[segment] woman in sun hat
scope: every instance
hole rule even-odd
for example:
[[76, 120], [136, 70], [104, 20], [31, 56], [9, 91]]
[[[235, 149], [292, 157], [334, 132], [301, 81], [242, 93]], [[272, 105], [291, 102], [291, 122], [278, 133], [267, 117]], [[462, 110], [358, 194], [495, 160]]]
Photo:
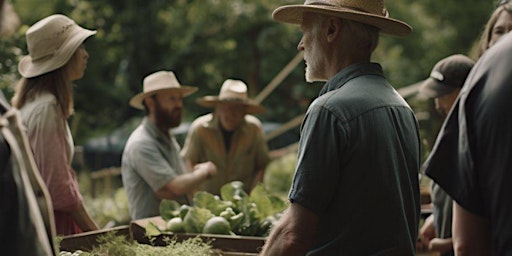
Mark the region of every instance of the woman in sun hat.
[[22, 77], [16, 88], [15, 94], [12, 100], [13, 106], [20, 110], [23, 122], [27, 128], [28, 137], [38, 168], [51, 196], [55, 219], [57, 235], [67, 235], [99, 229], [86, 211], [76, 178], [76, 173], [71, 167], [74, 145], [67, 120], [73, 114], [73, 101], [72, 82], [83, 77], [89, 55], [84, 46], [84, 41], [97, 32], [85, 29], [76, 24], [72, 19], [60, 14], [56, 14], [47, 17], [34, 24], [27, 30], [26, 37], [29, 54], [21, 59], [18, 66], [18, 70]]
[[219, 195], [221, 187], [225, 184], [232, 181], [242, 181], [248, 193], [256, 185], [263, 180], [264, 171], [269, 161], [268, 148], [263, 134], [261, 122], [253, 115], [263, 113], [264, 108], [247, 97], [247, 86], [242, 80], [227, 79], [221, 87], [219, 95], [202, 97], [197, 100], [198, 105], [208, 108], [213, 109], [213, 112], [199, 117], [191, 124], [181, 155], [192, 165], [205, 161], [212, 161], [217, 167], [217, 175], [202, 184], [201, 189], [208, 192]]

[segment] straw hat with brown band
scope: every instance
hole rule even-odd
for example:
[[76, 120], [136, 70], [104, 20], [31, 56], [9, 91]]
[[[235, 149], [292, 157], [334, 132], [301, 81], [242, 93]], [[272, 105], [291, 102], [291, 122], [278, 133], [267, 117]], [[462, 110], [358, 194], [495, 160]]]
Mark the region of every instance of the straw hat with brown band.
[[411, 33], [412, 29], [409, 25], [404, 22], [389, 17], [389, 14], [384, 5], [383, 0], [306, 0], [303, 5], [288, 5], [279, 7], [275, 9], [272, 15], [275, 20], [286, 23], [301, 24], [304, 12], [311, 12], [329, 15], [355, 21], [373, 26], [379, 28], [382, 33], [398, 36], [405, 36]]
[[161, 91], [168, 90], [173, 90], [181, 92], [183, 98], [184, 97], [188, 96], [195, 92], [198, 88], [196, 87], [181, 85], [172, 71], [159, 71], [145, 77], [143, 81], [143, 92], [136, 95], [130, 100], [129, 104], [133, 107], [139, 109], [144, 109], [143, 102], [144, 98], [155, 94]]
[[218, 96], [205, 96], [197, 100], [197, 103], [202, 106], [210, 108], [214, 108], [218, 104], [224, 102], [234, 102], [242, 104], [247, 106], [247, 114], [259, 114], [265, 111], [264, 107], [249, 99], [247, 93], [247, 85], [243, 81], [239, 80], [227, 79], [223, 84], [221, 88]]

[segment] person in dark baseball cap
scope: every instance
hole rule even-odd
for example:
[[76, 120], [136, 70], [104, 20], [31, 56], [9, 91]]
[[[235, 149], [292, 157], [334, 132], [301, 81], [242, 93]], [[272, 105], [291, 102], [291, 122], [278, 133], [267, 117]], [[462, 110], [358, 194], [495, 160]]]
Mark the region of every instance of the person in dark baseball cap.
[[[456, 54], [446, 57], [435, 64], [429, 78], [425, 79], [422, 83], [420, 88], [418, 97], [422, 99], [434, 99], [436, 109], [446, 118], [459, 93], [464, 84], [467, 77], [475, 62], [466, 55]], [[454, 255], [453, 248], [453, 244], [451, 228], [452, 224], [452, 200], [446, 192], [436, 183], [432, 181], [431, 186], [431, 197], [433, 205], [433, 213], [424, 222], [419, 233], [419, 238], [422, 246], [430, 251], [437, 252], [441, 256], [450, 256]]]
[[446, 57], [435, 64], [429, 77], [423, 81], [418, 94], [419, 99], [434, 99], [435, 101], [436, 109], [445, 116], [447, 115], [466, 79], [466, 78], [475, 62], [467, 56], [461, 54], [457, 54]]

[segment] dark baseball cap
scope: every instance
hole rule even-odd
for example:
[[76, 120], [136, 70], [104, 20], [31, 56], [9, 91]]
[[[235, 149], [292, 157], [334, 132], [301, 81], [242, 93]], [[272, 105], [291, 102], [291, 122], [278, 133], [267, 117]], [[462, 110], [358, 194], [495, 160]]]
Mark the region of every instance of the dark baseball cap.
[[460, 89], [463, 85], [471, 69], [475, 63], [473, 60], [466, 56], [461, 54], [456, 54], [445, 58], [436, 63], [432, 70], [430, 77], [423, 81], [420, 87], [418, 97], [423, 99], [432, 98], [436, 98], [450, 93], [457, 89]]

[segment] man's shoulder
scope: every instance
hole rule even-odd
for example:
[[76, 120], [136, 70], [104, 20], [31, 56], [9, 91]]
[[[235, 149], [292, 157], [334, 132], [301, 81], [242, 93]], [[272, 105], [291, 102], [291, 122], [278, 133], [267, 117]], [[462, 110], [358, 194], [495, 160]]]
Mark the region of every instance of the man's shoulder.
[[354, 78], [348, 81], [337, 89], [327, 92], [316, 99], [311, 105], [310, 111], [327, 111], [332, 112], [343, 119], [351, 119], [355, 117], [371, 111], [383, 108], [390, 108], [401, 107], [409, 108], [408, 104], [404, 100], [389, 83], [384, 77], [376, 75], [363, 75]]
[[140, 148], [146, 145], [154, 144], [155, 139], [145, 128], [143, 124], [138, 125], [135, 129], [130, 135], [127, 140], [126, 144], [125, 149], [136, 148]]
[[247, 114], [245, 117], [245, 121], [250, 125], [254, 125], [260, 127], [262, 127], [262, 124], [260, 120], [256, 117], [252, 115]]
[[327, 105], [332, 104], [338, 105], [340, 104], [344, 105], [363, 104], [368, 100], [382, 98], [389, 94], [392, 94], [393, 89], [386, 79], [380, 76], [368, 75], [360, 75], [362, 76], [355, 77], [337, 86], [337, 88], [329, 91], [319, 96], [316, 101]]
[[199, 129], [202, 127], [208, 127], [212, 121], [213, 119], [213, 114], [211, 113], [197, 117], [191, 124], [190, 127], [191, 130]]
[[374, 74], [365, 74], [353, 78], [349, 80], [344, 84], [337, 89], [332, 91], [336, 98], [340, 98], [346, 100], [355, 99], [353, 100], [367, 99], [371, 99], [379, 101], [383, 99], [391, 101], [402, 98], [386, 78], [380, 75]]

